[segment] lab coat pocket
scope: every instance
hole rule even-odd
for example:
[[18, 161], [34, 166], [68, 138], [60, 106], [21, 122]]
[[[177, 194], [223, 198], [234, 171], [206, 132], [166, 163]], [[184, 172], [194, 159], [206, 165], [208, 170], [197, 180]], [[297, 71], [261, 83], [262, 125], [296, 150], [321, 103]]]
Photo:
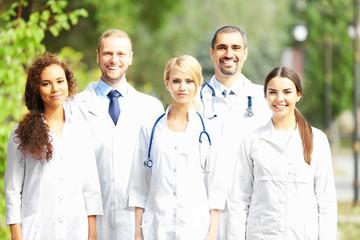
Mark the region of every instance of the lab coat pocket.
[[152, 213], [148, 213], [144, 212], [142, 216], [142, 226], [141, 224], [143, 239], [154, 239], [154, 223], [153, 225], [154, 219], [154, 214]]

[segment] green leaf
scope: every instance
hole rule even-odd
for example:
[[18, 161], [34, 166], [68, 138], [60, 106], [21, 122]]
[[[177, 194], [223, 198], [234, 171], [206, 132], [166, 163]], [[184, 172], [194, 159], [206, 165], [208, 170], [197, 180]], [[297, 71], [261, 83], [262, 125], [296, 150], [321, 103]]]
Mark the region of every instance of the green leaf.
[[80, 16], [87, 18], [88, 16], [88, 11], [86, 9], [82, 8], [75, 10], [75, 12]]
[[63, 22], [67, 22], [68, 18], [67, 14], [61, 13], [63, 14], [59, 14], [54, 17], [55, 21], [60, 24], [63, 24]]
[[78, 23], [78, 15], [74, 12], [70, 14], [69, 13], [69, 18], [72, 24], [75, 25]]
[[32, 24], [37, 24], [39, 21], [39, 16], [40, 16], [39, 12], [35, 12], [31, 14], [29, 18], [29, 22], [34, 23]]
[[40, 18], [41, 20], [46, 22], [47, 21], [48, 21], [51, 15], [50, 11], [48, 10], [44, 10], [41, 14]]
[[54, 25], [50, 27], [49, 30], [53, 36], [57, 37], [59, 34], [60, 30], [58, 26], [56, 25]]

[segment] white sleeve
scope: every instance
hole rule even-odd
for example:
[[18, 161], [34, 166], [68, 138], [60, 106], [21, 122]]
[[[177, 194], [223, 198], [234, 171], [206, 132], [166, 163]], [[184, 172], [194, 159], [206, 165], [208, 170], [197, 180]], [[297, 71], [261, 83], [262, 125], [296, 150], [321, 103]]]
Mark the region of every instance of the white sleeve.
[[147, 155], [149, 144], [150, 139], [145, 126], [143, 126], [140, 130], [135, 149], [134, 158], [131, 171], [129, 183], [129, 207], [138, 207], [145, 208], [148, 194], [150, 178], [151, 173], [151, 169], [144, 165], [144, 161], [147, 159]]
[[[318, 204], [319, 218], [319, 240], [325, 240], [336, 239], [337, 231], [337, 202], [335, 184], [332, 163], [331, 151], [326, 135], [320, 132], [319, 138], [314, 138], [314, 149], [318, 153], [312, 155], [317, 157], [318, 164], [315, 175], [315, 192]], [[312, 161], [316, 161], [313, 158]]]
[[5, 174], [4, 178], [5, 190], [6, 219], [7, 225], [21, 223], [22, 216], [21, 215], [21, 209], [22, 189], [25, 173], [25, 163], [21, 161], [21, 153], [17, 150], [18, 145], [14, 141], [15, 132], [13, 130], [10, 135], [8, 142], [7, 149], [7, 158]]
[[83, 152], [84, 156], [83, 162], [86, 167], [86, 171], [83, 171], [84, 175], [83, 182], [83, 192], [87, 213], [90, 217], [90, 215], [103, 215], [103, 208], [102, 203], [101, 192], [97, 167], [95, 153], [94, 142], [91, 133], [90, 127], [86, 128], [83, 126], [89, 126], [84, 122], [82, 126], [84, 130], [79, 136], [83, 136], [81, 142], [82, 146], [85, 146], [80, 150]]
[[217, 146], [213, 146], [210, 154], [209, 159], [210, 171], [207, 179], [208, 183], [208, 189], [209, 203], [210, 209], [214, 209], [227, 210], [228, 194], [228, 181], [226, 181], [228, 172], [227, 169], [227, 162], [226, 156], [222, 153], [222, 149], [219, 145]]
[[245, 138], [241, 143], [239, 153], [235, 163], [232, 186], [231, 191], [229, 195], [229, 212], [228, 235], [227, 240], [237, 240], [246, 238], [246, 226], [248, 213], [251, 200], [252, 191], [253, 187], [254, 176], [253, 171], [254, 171], [253, 164], [250, 153], [251, 153], [250, 149], [251, 143], [250, 139]]

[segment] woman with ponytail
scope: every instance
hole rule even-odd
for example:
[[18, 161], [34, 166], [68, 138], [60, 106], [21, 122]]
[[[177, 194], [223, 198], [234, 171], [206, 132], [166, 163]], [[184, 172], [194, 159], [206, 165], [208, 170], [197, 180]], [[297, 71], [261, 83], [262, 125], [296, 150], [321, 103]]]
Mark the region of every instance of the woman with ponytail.
[[318, 129], [311, 127], [302, 116], [295, 106], [302, 97], [301, 81], [294, 71], [285, 67], [276, 67], [267, 75], [264, 85], [264, 94], [269, 106], [273, 113], [272, 119], [267, 124], [251, 133], [241, 142], [230, 199], [230, 215], [228, 229], [228, 239], [249, 239], [253, 240], [262, 239], [293, 240], [291, 239], [335, 240], [337, 229], [337, 204], [330, 147], [326, 135]]
[[96, 239], [96, 215], [102, 214], [101, 198], [94, 153], [91, 151], [92, 147], [91, 136], [85, 125], [65, 113], [63, 105], [67, 98], [73, 96], [76, 91], [76, 81], [68, 65], [58, 60], [57, 56], [49, 53], [45, 53], [36, 58], [29, 70], [25, 90], [25, 104], [29, 111], [15, 127], [10, 136], [7, 151], [7, 164], [5, 174], [5, 192], [7, 225], [9, 225], [12, 239]]

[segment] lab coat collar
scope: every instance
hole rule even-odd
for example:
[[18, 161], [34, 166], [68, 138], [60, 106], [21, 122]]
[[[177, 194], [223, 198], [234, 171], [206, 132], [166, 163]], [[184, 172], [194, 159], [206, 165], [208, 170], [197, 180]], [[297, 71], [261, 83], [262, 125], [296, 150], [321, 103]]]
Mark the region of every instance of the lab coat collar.
[[103, 81], [101, 77], [100, 78], [96, 87], [95, 90], [96, 93], [101, 95], [106, 98], [107, 98], [108, 93], [114, 89], [115, 89], [120, 93], [123, 98], [126, 98], [128, 94], [128, 86], [127, 81], [128, 80], [124, 79], [124, 83], [123, 81], [118, 88], [114, 88], [108, 84], [104, 81]]
[[[241, 96], [242, 94], [253, 97], [257, 96], [259, 91], [255, 84], [252, 83], [249, 79], [244, 76], [246, 75], [241, 74], [238, 80], [230, 88], [237, 96]], [[215, 91], [215, 95], [219, 97], [226, 88], [223, 84], [221, 84], [216, 78], [214, 74], [208, 83], [213, 87]], [[208, 91], [212, 91], [209, 88]]]
[[[282, 142], [280, 141], [279, 141], [275, 133], [275, 129], [273, 125], [272, 120], [270, 119], [267, 124], [260, 128], [260, 139], [268, 141], [276, 145], [282, 149], [285, 147], [280, 144]], [[299, 131], [298, 130], [298, 124], [296, 128], [296, 129], [292, 135], [286, 147], [288, 148], [295, 145], [302, 144], [302, 142]]]
[[95, 90], [97, 86], [98, 82], [91, 82], [85, 89], [84, 91], [83, 91], [79, 94], [75, 96], [80, 105], [96, 116], [98, 116], [102, 115], [102, 110], [101, 106], [97, 100], [98, 97], [96, 92]]
[[[97, 116], [102, 115], [103, 113], [102, 107], [97, 99], [98, 97], [96, 91], [96, 87], [97, 89], [98, 82], [91, 82], [85, 89], [85, 90], [75, 96], [82, 106], [89, 110], [91, 113]], [[127, 104], [123, 107], [122, 111], [124, 111], [128, 108], [127, 106], [133, 104], [131, 103], [135, 100], [132, 98], [136, 97], [136, 91], [131, 85], [126, 82], [127, 96], [126, 98]], [[133, 106], [128, 106], [131, 107]]]
[[[200, 121], [198, 114], [197, 116], [196, 110], [194, 106], [192, 106], [188, 111], [188, 121], [189, 121], [187, 126], [185, 130], [185, 132], [187, 132], [191, 131], [191, 128], [192, 130], [194, 126], [194, 122], [199, 121], [197, 122], [201, 123], [201, 119]], [[166, 122], [166, 126], [168, 126], [167, 121], [167, 117], [169, 112], [172, 107], [172, 104], [168, 106], [165, 113], [164, 119]]]

